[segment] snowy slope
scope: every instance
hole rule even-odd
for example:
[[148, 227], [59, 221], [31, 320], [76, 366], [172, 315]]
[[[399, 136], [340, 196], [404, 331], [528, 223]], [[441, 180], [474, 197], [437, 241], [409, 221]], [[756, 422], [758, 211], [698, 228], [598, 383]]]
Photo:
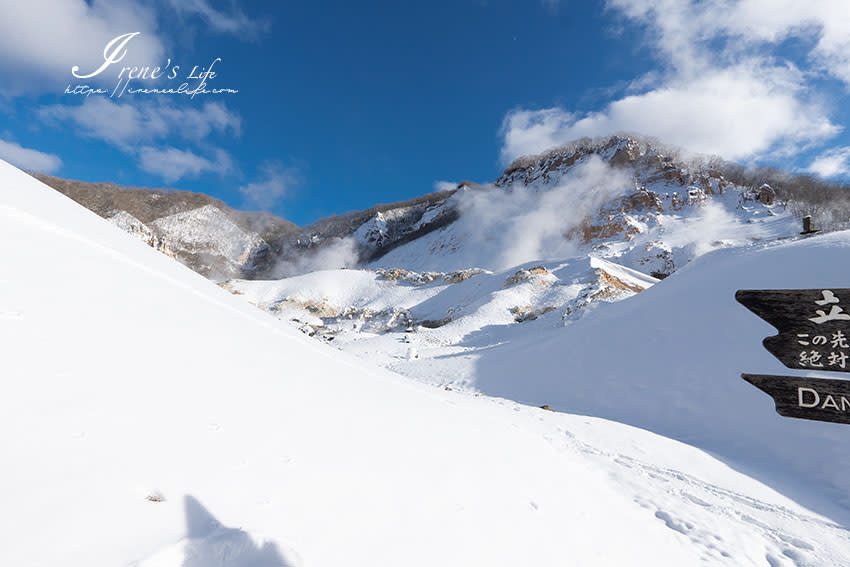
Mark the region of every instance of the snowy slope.
[[338, 346], [393, 368], [398, 357], [410, 358], [407, 352], [412, 349], [414, 359], [420, 355], [437, 357], [464, 350], [462, 345], [476, 335], [493, 339], [479, 347], [497, 344], [513, 334], [523, 335], [529, 329], [516, 330], [516, 324], [540, 320], [551, 326], [559, 326], [584, 315], [598, 304], [628, 297], [653, 285], [656, 279], [596, 257], [549, 264], [531, 264], [496, 273], [475, 269], [446, 273], [430, 272], [420, 273], [401, 270], [326, 270], [281, 280], [261, 281], [231, 280], [222, 286], [283, 320], [293, 321], [305, 332], [334, 342]]
[[597, 312], [560, 330], [541, 329], [537, 335], [520, 338], [511, 344], [481, 352], [472, 365], [467, 365], [468, 381], [479, 391], [528, 403], [548, 403], [558, 410], [610, 418], [642, 427], [706, 448], [756, 477], [803, 494], [814, 490], [831, 496], [845, 517], [850, 509], [850, 482], [845, 472], [850, 468], [850, 428], [840, 425], [783, 418], [775, 414], [771, 399], [739, 378], [741, 372], [793, 374], [762, 347], [761, 340], [777, 331], [733, 300], [736, 289], [785, 289], [845, 287], [850, 279], [850, 232], [838, 232], [806, 238], [798, 238], [742, 249], [722, 250], [705, 256], [641, 294]]
[[850, 553], [850, 537], [844, 528], [729, 468], [697, 449], [636, 429], [601, 420], [564, 415], [416, 384], [353, 359], [291, 330], [7, 164], [0, 161], [0, 371], [5, 389], [0, 408], [0, 444], [3, 448], [0, 564], [7, 565], [165, 566], [512, 565], [842, 565]]

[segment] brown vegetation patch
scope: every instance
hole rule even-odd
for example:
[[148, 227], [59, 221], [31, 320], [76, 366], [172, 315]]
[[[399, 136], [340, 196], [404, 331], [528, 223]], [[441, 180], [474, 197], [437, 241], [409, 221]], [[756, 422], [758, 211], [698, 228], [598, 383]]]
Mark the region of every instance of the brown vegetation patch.
[[602, 269], [598, 269], [597, 271], [600, 281], [611, 287], [621, 290], [626, 290], [638, 293], [643, 291], [647, 288], [632, 284], [630, 284], [614, 276]]
[[550, 284], [544, 280], [540, 279], [540, 277], [551, 274], [544, 266], [536, 266], [531, 268], [518, 270], [515, 274], [507, 279], [503, 285], [503, 289], [531, 279], [536, 277], [538, 283], [540, 287], [546, 287]]

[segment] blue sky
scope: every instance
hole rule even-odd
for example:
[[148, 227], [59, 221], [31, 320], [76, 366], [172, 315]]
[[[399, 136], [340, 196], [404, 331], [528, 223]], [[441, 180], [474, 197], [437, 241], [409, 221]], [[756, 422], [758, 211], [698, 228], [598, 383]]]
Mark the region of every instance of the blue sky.
[[[749, 163], [766, 163], [844, 180], [850, 168], [847, 91], [850, 80], [850, 18], [842, 0], [801, 3], [795, 0], [610, 0], [601, 2], [464, 0], [422, 3], [327, 1], [237, 2], [209, 0], [34, 0], [24, 3], [2, 0], [5, 17], [0, 25], [0, 156], [20, 166], [83, 180], [203, 191], [240, 208], [271, 210], [301, 225], [323, 216], [420, 195], [451, 181], [492, 181], [512, 158], [580, 138], [628, 131], [655, 136], [664, 142]], [[198, 95], [128, 94], [118, 97], [63, 94], [67, 85], [88, 84], [111, 91], [123, 66], [181, 65], [178, 80], [136, 80], [133, 87], [175, 87], [192, 66], [206, 67], [217, 57], [216, 77], [208, 80], [208, 88], [231, 88], [239, 93]], [[118, 35], [140, 32], [126, 43], [126, 58], [84, 81], [70, 74], [76, 64], [84, 75], [103, 64], [105, 45]]]

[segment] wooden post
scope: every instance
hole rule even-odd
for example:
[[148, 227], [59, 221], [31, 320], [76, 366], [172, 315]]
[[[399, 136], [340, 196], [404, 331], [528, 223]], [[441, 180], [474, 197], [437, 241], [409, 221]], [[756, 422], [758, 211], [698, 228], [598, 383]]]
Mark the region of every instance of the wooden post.
[[802, 218], [803, 222], [803, 230], [800, 234], [805, 235], [813, 234], [819, 232], [816, 228], [815, 230], [813, 220], [811, 216], [806, 216]]

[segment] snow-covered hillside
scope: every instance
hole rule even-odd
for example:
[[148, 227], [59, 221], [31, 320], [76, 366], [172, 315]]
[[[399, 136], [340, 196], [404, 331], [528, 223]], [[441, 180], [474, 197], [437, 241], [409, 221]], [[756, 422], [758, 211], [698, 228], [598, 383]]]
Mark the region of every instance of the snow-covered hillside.
[[531, 159], [523, 167], [513, 166], [491, 186], [462, 186], [443, 206], [461, 211], [457, 221], [393, 249], [366, 267], [399, 268], [418, 271], [443, 271], [470, 268], [505, 269], [525, 262], [555, 260], [592, 254], [649, 274], [666, 276], [708, 251], [794, 235], [800, 231], [800, 225], [770, 186], [755, 188], [735, 185], [710, 166], [690, 167], [672, 160], [655, 147], [643, 145], [632, 138], [613, 138], [607, 142], [565, 149]]
[[[809, 502], [828, 494], [833, 501], [823, 509], [845, 518], [848, 514], [850, 485], [841, 472], [850, 468], [850, 431], [839, 425], [788, 420], [773, 413], [772, 401], [740, 378], [741, 372], [787, 372], [761, 347], [761, 339], [774, 332], [733, 300], [737, 288], [845, 287], [850, 274], [845, 261], [850, 235], [847, 231], [801, 238], [797, 222], [769, 186], [750, 190], [730, 184], [715, 171], [685, 171], [622, 140], [620, 144], [572, 154], [553, 153], [505, 174], [495, 187], [460, 188], [444, 205], [463, 211], [456, 222], [393, 249], [364, 270], [324, 271], [278, 281], [230, 281], [225, 288], [341, 349], [426, 383], [625, 422], [708, 449], [728, 463]], [[632, 268], [673, 275], [661, 282]]]
[[[368, 258], [383, 250], [383, 254], [361, 266], [368, 271], [326, 270], [277, 281], [229, 281], [224, 287], [247, 296], [250, 301], [284, 319], [293, 320], [302, 330], [409, 375], [450, 382], [454, 385], [469, 385], [469, 370], [457, 371], [471, 348], [486, 348], [515, 338], [534, 337], [540, 327], [558, 327], [578, 319], [599, 305], [627, 298], [712, 250], [745, 247], [798, 235], [800, 223], [769, 185], [750, 187], [732, 184], [711, 161], [678, 161], [655, 146], [626, 136], [580, 143], [515, 163], [490, 187], [463, 182], [452, 195], [376, 213], [349, 236]], [[397, 334], [410, 328], [428, 328], [421, 340]], [[423, 357], [434, 359], [439, 368], [407, 363]], [[613, 276], [627, 272], [640, 280], [636, 285]], [[434, 226], [433, 219], [452, 219]], [[435, 228], [420, 234], [421, 225]], [[524, 285], [505, 285], [511, 279]]]
[[372, 359], [407, 373], [404, 361], [424, 357], [441, 359], [444, 355], [467, 352], [471, 343], [486, 348], [512, 337], [533, 334], [539, 325], [560, 326], [580, 318], [601, 304], [619, 300], [643, 291], [659, 280], [599, 258], [591, 257], [555, 263], [526, 265], [499, 272], [472, 269], [446, 273], [434, 272], [419, 273], [402, 270], [326, 270], [277, 281], [253, 281], [235, 280], [225, 283], [223, 287], [284, 320], [292, 321], [305, 332]]
[[831, 494], [842, 515], [850, 508], [850, 484], [842, 473], [850, 467], [850, 432], [845, 426], [792, 420], [775, 415], [771, 399], [739, 378], [742, 372], [788, 373], [761, 345], [761, 339], [776, 332], [734, 301], [736, 289], [843, 287], [850, 278], [846, 258], [850, 244], [850, 232], [839, 232], [716, 251], [706, 255], [661, 282], [595, 257], [500, 272], [482, 272], [451, 284], [438, 273], [423, 283], [421, 273], [343, 270], [320, 272], [276, 282], [229, 282], [228, 289], [339, 348], [426, 383], [502, 397], [534, 405], [551, 405], [555, 410], [599, 416], [635, 425], [709, 449], [732, 465], [807, 499], [812, 490]]
[[[421, 216], [426, 220], [452, 210], [460, 211], [457, 220], [396, 246], [361, 270], [325, 270], [276, 281], [229, 281], [223, 286], [315, 337], [401, 373], [431, 383], [484, 392], [499, 383], [498, 395], [541, 403], [561, 381], [542, 371], [535, 380], [525, 380], [522, 369], [497, 365], [481, 377], [478, 359], [507, 349], [508, 343], [516, 343], [515, 358], [529, 345], [608, 308], [609, 304], [632, 297], [664, 278], [715, 250], [758, 250], [765, 244], [798, 237], [799, 222], [770, 186], [736, 186], [709, 162], [692, 161], [690, 166], [632, 138], [616, 137], [596, 143], [582, 143], [516, 162], [490, 187], [463, 184], [449, 198], [432, 204]], [[387, 228], [394, 216], [380, 213], [353, 234], [361, 246], [376, 245], [395, 234]], [[693, 286], [728, 280], [734, 276], [708, 269]], [[570, 334], [578, 353], [590, 355], [594, 350], [581, 343], [580, 334]], [[644, 333], [633, 331], [634, 348], [646, 349]], [[608, 356], [619, 360], [620, 350]], [[655, 372], [650, 366], [639, 372]]]
[[[0, 371], [6, 391], [0, 409], [0, 443], [5, 461], [0, 476], [4, 489], [0, 559], [3, 565], [273, 566], [402, 565], [844, 565], [850, 554], [848, 530], [692, 447], [614, 422], [561, 414], [416, 383], [363, 363], [285, 326], [7, 164], [0, 161]], [[823, 436], [808, 428], [815, 443]]]
[[[515, 163], [491, 186], [463, 183], [448, 197], [377, 213], [351, 234], [360, 250], [385, 252], [362, 266], [367, 271], [327, 270], [276, 281], [230, 281], [224, 285], [281, 318], [291, 320], [304, 331], [408, 375], [474, 389], [468, 353], [518, 339], [535, 340], [539, 329], [567, 325], [602, 305], [629, 297], [712, 250], [744, 248], [799, 235], [800, 222], [769, 185], [743, 186], [729, 181], [711, 161], [675, 159], [657, 147], [629, 137], [615, 137], [597, 142], [582, 142]], [[436, 218], [454, 218], [425, 233], [416, 232]], [[640, 280], [636, 285], [614, 275], [627, 272]], [[426, 329], [416, 337], [401, 334], [412, 329]], [[432, 366], [409, 362], [429, 358]], [[505, 285], [511, 279], [523, 285]]]
[[814, 488], [827, 490], [842, 509], [850, 508], [850, 482], [844, 472], [850, 468], [850, 430], [846, 426], [789, 419], [774, 414], [772, 400], [739, 378], [741, 372], [793, 374], [762, 347], [761, 340], [777, 331], [733, 300], [737, 289], [786, 289], [843, 287], [850, 279], [850, 232], [844, 231], [738, 249], [722, 250], [702, 257], [642, 294], [611, 306], [562, 329], [544, 328], [501, 347], [479, 352], [473, 365], [467, 365], [467, 380], [480, 391], [529, 403], [546, 403], [559, 410], [605, 417], [643, 427], [706, 448], [742, 470], [756, 471], [759, 478], [802, 493]]

